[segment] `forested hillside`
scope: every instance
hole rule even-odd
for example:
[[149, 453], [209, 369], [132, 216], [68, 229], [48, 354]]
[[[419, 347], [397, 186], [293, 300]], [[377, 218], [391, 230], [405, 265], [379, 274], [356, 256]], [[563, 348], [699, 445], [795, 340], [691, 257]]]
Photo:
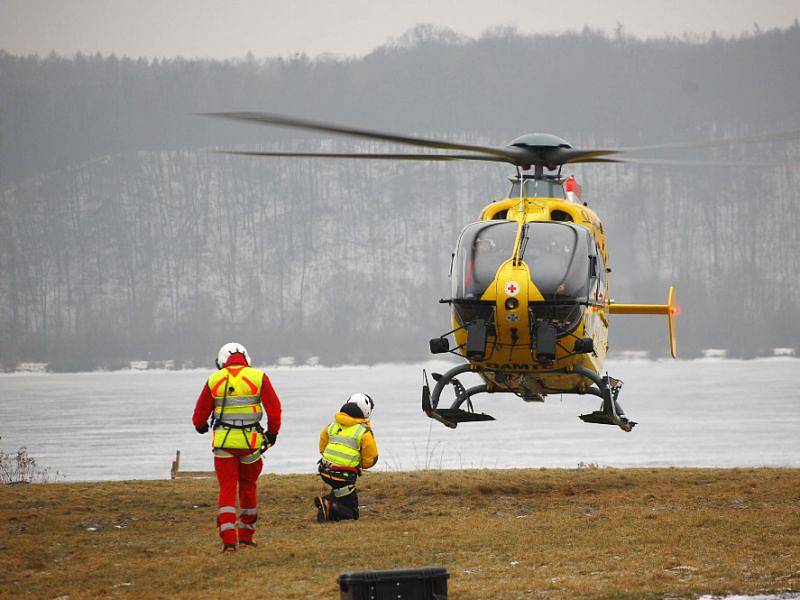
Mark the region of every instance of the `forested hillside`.
[[[390, 130], [500, 145], [525, 132], [547, 131], [579, 145], [623, 146], [800, 129], [800, 26], [733, 39], [647, 41], [592, 33], [526, 37], [503, 29], [473, 40], [422, 26], [362, 59], [245, 59], [241, 61], [141, 60], [112, 57], [20, 57], [0, 53], [0, 363], [42, 359], [59, 369], [83, 369], [141, 359], [207, 360], [222, 341], [240, 339], [265, 363], [281, 355], [320, 356], [325, 363], [425, 358], [428, 338], [450, 329], [448, 311], [436, 301], [447, 296], [450, 253], [462, 226], [477, 218], [483, 204], [506, 195], [509, 167], [492, 165], [250, 159], [211, 153], [214, 148], [405, 150], [400, 147], [318, 138], [285, 130], [215, 121], [191, 113], [230, 110], [267, 110]], [[783, 167], [738, 169], [593, 165], [575, 168], [587, 202], [603, 217], [610, 240], [612, 296], [624, 302], [662, 302], [668, 284], [676, 284], [682, 309], [678, 333], [682, 353], [689, 357], [708, 347], [727, 348], [734, 355], [764, 354], [775, 346], [800, 347], [800, 292], [795, 284], [800, 252], [799, 169]], [[642, 317], [614, 317], [611, 333], [613, 347], [666, 352], [663, 322]], [[695, 150], [689, 158], [773, 160], [800, 164], [800, 143]]]

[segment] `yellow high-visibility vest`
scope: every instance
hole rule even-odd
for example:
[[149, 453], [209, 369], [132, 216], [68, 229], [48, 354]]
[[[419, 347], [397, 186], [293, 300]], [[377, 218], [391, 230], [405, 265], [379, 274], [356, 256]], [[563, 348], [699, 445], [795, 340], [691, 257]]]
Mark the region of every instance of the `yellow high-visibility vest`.
[[323, 453], [323, 459], [335, 466], [350, 467], [358, 467], [361, 459], [361, 441], [364, 435], [368, 430], [367, 426], [361, 423], [350, 426], [346, 426], [334, 422], [328, 425], [327, 431], [329, 439]]
[[[214, 428], [212, 444], [216, 454], [225, 455], [224, 449], [230, 449], [258, 451], [264, 440], [259, 423], [263, 415], [261, 403], [261, 389], [264, 373], [257, 369], [246, 366], [231, 366], [219, 370], [209, 377], [208, 386], [214, 399]], [[260, 453], [253, 460], [259, 457]]]

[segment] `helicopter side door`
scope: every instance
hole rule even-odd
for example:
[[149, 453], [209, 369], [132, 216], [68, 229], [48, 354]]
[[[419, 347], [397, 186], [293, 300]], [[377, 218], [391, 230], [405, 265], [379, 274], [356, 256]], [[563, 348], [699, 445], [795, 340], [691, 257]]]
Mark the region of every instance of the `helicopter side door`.
[[590, 304], [594, 304], [600, 306], [604, 306], [607, 293], [607, 273], [605, 264], [602, 253], [591, 232], [588, 232], [587, 238], [589, 249], [590, 272], [589, 289], [588, 299]]

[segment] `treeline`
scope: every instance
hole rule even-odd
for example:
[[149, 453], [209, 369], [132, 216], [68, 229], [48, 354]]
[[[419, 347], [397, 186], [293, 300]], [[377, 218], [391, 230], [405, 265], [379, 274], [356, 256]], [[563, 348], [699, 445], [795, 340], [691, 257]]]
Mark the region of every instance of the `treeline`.
[[[7, 365], [23, 360], [43, 360], [60, 369], [82, 369], [140, 359], [186, 359], [205, 362], [220, 342], [237, 337], [267, 362], [281, 355], [318, 356], [329, 363], [423, 358], [427, 338], [449, 329], [447, 309], [435, 301], [448, 295], [449, 255], [461, 227], [476, 218], [483, 204], [506, 195], [508, 168], [491, 165], [260, 160], [211, 154], [212, 147], [405, 150], [344, 140], [319, 140], [293, 132], [211, 121], [190, 113], [223, 110], [267, 110], [481, 143], [501, 144], [526, 131], [551, 131], [578, 145], [624, 146], [800, 128], [799, 26], [787, 29], [734, 39], [644, 41], [591, 33], [528, 37], [500, 30], [473, 41], [422, 26], [362, 59], [202, 61], [0, 56], [0, 361]], [[676, 284], [683, 309], [678, 330], [681, 349], [690, 356], [707, 347], [727, 348], [733, 355], [761, 355], [776, 346], [798, 346], [800, 297], [793, 275], [799, 270], [797, 168], [715, 169], [615, 166], [574, 168], [590, 205], [603, 217], [610, 238], [613, 296], [626, 301], [661, 301], [668, 284]], [[665, 324], [635, 317], [614, 318], [612, 344], [663, 352]], [[696, 152], [690, 157], [800, 162], [800, 148], [795, 143]]]

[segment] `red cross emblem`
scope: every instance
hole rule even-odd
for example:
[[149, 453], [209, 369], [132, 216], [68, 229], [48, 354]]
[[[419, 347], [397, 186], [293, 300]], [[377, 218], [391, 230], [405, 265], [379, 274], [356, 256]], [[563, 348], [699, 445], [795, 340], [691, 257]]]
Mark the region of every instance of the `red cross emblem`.
[[520, 289], [518, 284], [513, 281], [509, 281], [505, 286], [505, 293], [511, 296], [517, 295]]

